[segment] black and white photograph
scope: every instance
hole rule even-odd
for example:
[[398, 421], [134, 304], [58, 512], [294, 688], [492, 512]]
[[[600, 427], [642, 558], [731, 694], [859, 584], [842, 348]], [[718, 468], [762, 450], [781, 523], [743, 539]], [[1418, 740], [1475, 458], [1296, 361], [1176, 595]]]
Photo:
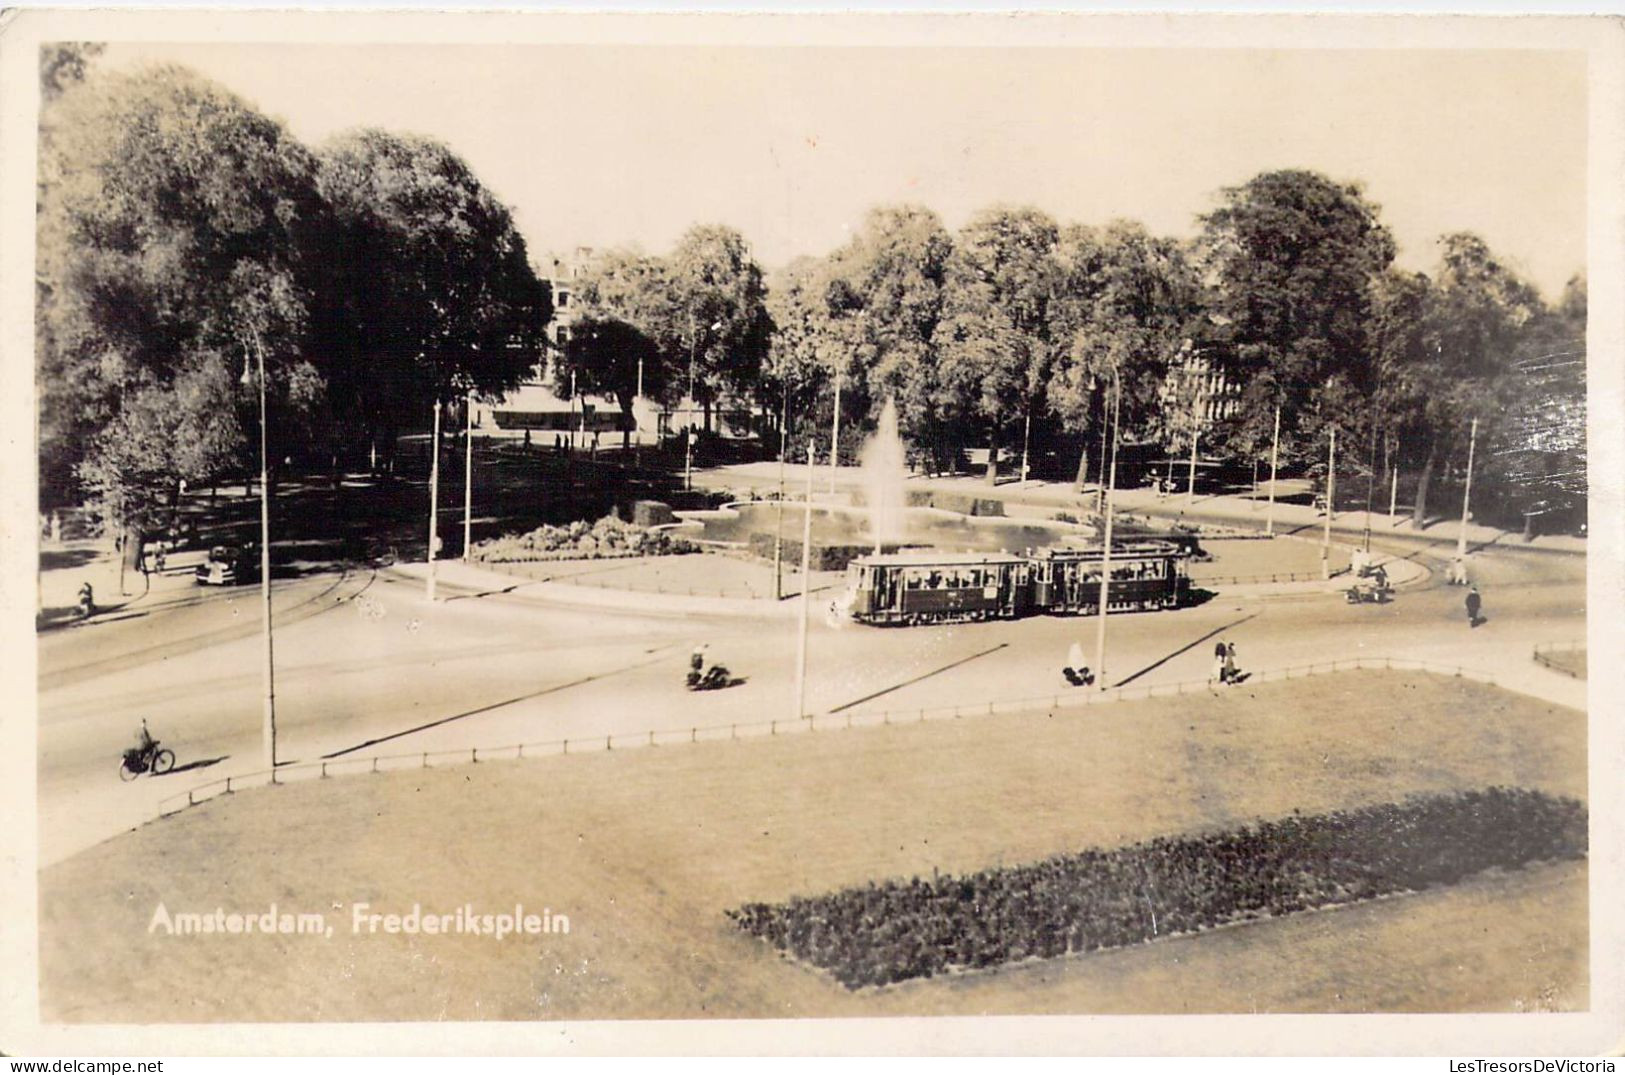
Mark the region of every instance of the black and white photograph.
[[[944, 1017], [889, 1048], [956, 1052], [975, 1031], [1007, 1050], [1047, 1052], [1045, 1037], [1000, 1038], [996, 1016], [1227, 1016], [1228, 1049], [1278, 1052], [1275, 1016], [1328, 1016], [1298, 1050], [1428, 1052], [1473, 1040], [1451, 1016], [1492, 1016], [1477, 1051], [1596, 1054], [1619, 1043], [1617, 638], [1618, 542], [1620, 24], [1611, 20], [777, 16], [236, 16], [25, 12], [5, 35], [6, 182], [6, 464], [7, 759], [12, 937], [32, 1026], [67, 1036], [107, 1024], [233, 1034], [269, 1024], [399, 1024], [385, 1048], [415, 1050], [426, 1025], [483, 1024], [541, 1036], [561, 1024], [665, 1028], [754, 1025], [762, 1051], [842, 1051], [811, 1020], [857, 1020], [879, 1049], [904, 1017]], [[1149, 1023], [1126, 1029], [1145, 1051], [1203, 1051], [1202, 1040]], [[1420, 1017], [1373, 1037], [1345, 1016]]]

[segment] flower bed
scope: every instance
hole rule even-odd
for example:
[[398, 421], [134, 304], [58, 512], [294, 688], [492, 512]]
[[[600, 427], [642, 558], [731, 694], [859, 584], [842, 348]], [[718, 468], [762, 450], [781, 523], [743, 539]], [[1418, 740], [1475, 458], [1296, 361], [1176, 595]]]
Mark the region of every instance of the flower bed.
[[474, 559], [486, 562], [522, 562], [555, 560], [606, 559], [687, 554], [700, 551], [698, 545], [686, 538], [666, 530], [641, 527], [610, 515], [590, 524], [580, 520], [564, 526], [546, 525], [524, 534], [505, 536], [479, 543], [473, 549]]
[[1586, 810], [1580, 802], [1522, 789], [1490, 788], [1307, 817], [1298, 815], [1212, 835], [1164, 837], [1111, 850], [1091, 849], [1025, 866], [991, 869], [961, 877], [890, 881], [777, 904], [752, 903], [726, 913], [738, 927], [789, 954], [829, 971], [850, 990], [956, 971], [1124, 946], [1237, 922], [1450, 884], [1490, 868], [1516, 868], [1536, 861], [1584, 857], [1587, 837]]

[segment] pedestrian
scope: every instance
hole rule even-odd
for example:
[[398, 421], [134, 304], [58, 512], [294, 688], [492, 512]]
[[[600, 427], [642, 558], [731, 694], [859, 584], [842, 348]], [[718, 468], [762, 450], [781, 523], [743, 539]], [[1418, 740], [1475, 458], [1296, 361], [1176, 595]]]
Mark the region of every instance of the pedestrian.
[[1471, 585], [1465, 599], [1465, 604], [1470, 627], [1476, 628], [1480, 622], [1480, 612], [1482, 600], [1476, 585]]
[[1237, 681], [1236, 648], [1233, 642], [1225, 645], [1225, 654], [1223, 662], [1223, 680], [1228, 684], [1233, 684]]
[[527, 453], [531, 446], [532, 437], [530, 428], [526, 427], [524, 430], [523, 439], [523, 446]]
[[696, 674], [701, 673], [704, 666], [705, 656], [708, 646], [705, 642], [695, 644], [690, 657], [690, 668]]
[[1213, 670], [1209, 681], [1216, 680], [1222, 684], [1227, 683], [1225, 666], [1228, 653], [1225, 643], [1221, 640], [1215, 644]]

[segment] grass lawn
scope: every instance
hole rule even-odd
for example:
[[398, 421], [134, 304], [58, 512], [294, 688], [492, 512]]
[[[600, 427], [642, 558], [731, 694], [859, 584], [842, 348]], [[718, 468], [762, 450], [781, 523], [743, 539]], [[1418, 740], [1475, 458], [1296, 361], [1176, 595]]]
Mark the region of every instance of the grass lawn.
[[[776, 591], [773, 564], [744, 556], [705, 552], [692, 554], [614, 559], [494, 562], [476, 562], [484, 569], [541, 581], [556, 581], [575, 585], [668, 594], [772, 600]], [[782, 569], [781, 592], [785, 595], [800, 594], [799, 560], [792, 561], [787, 553]], [[816, 571], [812, 573], [815, 593], [838, 585], [844, 577], [844, 572]]]
[[[1284, 582], [1289, 574], [1309, 578], [1320, 578], [1320, 547], [1316, 542], [1279, 537], [1274, 540], [1203, 538], [1200, 546], [1214, 558], [1208, 562], [1190, 562], [1187, 569], [1193, 581], [1237, 578], [1267, 581], [1278, 575]], [[1350, 565], [1349, 549], [1335, 544], [1329, 550], [1329, 565], [1333, 572], [1346, 571]]]
[[[722, 912], [747, 901], [775, 901], [880, 879], [1027, 862], [1068, 850], [1399, 799], [1409, 794], [1510, 784], [1585, 799], [1585, 716], [1454, 678], [1367, 671], [1064, 713], [996, 717], [341, 778], [238, 793], [91, 849], [41, 873], [42, 1016], [48, 1021], [384, 1020], [1110, 1012], [1574, 1009], [1588, 1004], [1585, 863], [1565, 863], [1479, 877], [1454, 887], [1095, 954], [855, 993], [734, 930]], [[570, 933], [507, 937], [352, 934], [353, 904], [381, 911], [542, 908], [571, 917]], [[159, 901], [170, 911], [319, 911], [335, 929], [331, 937], [148, 934]]]

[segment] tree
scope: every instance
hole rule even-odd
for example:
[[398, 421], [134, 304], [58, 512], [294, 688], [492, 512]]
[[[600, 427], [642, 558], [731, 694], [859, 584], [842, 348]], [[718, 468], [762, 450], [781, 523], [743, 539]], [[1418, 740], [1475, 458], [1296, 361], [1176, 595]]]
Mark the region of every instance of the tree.
[[554, 388], [561, 395], [568, 395], [573, 381], [576, 391], [614, 396], [623, 414], [623, 447], [629, 442], [634, 403], [640, 388], [650, 398], [664, 398], [670, 393], [674, 375], [672, 357], [679, 345], [672, 335], [674, 321], [664, 262], [629, 249], [605, 251], [586, 266], [574, 289], [581, 308], [564, 349], [564, 361], [554, 369]]
[[[896, 398], [902, 434], [918, 446], [928, 448], [935, 469], [945, 469], [952, 448], [950, 430], [940, 407], [938, 371], [933, 341], [942, 316], [943, 290], [954, 242], [936, 214], [921, 206], [901, 205], [872, 208], [855, 238], [832, 258], [832, 269], [844, 281], [851, 353], [862, 395], [869, 401], [868, 424], [873, 424], [888, 398]], [[862, 318], [849, 317], [859, 310]]]
[[1458, 232], [1440, 239], [1441, 260], [1431, 282], [1411, 281], [1389, 285], [1380, 319], [1384, 349], [1384, 398], [1403, 425], [1407, 453], [1422, 466], [1412, 517], [1417, 526], [1426, 523], [1429, 489], [1437, 468], [1464, 440], [1473, 417], [1481, 418], [1481, 444], [1487, 447], [1501, 431], [1498, 419], [1517, 398], [1516, 384], [1510, 377], [1525, 327], [1544, 309], [1536, 290], [1492, 254], [1480, 237]]
[[705, 428], [710, 431], [712, 406], [722, 397], [747, 395], [756, 385], [770, 345], [771, 323], [764, 304], [765, 292], [761, 269], [751, 257], [741, 234], [721, 225], [699, 225], [686, 232], [666, 262], [672, 324], [660, 337], [676, 340], [682, 352], [684, 375], [681, 390], [688, 391], [691, 367], [693, 395], [705, 408]]
[[1289, 170], [1263, 173], [1242, 186], [1224, 189], [1220, 208], [1202, 218], [1202, 252], [1214, 290], [1216, 311], [1227, 325], [1238, 373], [1245, 381], [1235, 437], [1254, 444], [1266, 437], [1277, 406], [1282, 410], [1284, 450], [1288, 457], [1310, 457], [1321, 429], [1333, 423], [1345, 428], [1364, 420], [1365, 407], [1357, 402], [1352, 413], [1344, 408], [1371, 392], [1375, 374], [1369, 339], [1373, 282], [1393, 260], [1396, 246], [1380, 220], [1378, 207], [1367, 200], [1358, 184], [1341, 184], [1309, 171]]
[[[1112, 375], [1122, 378], [1122, 420], [1128, 428], [1150, 430], [1159, 423], [1165, 433], [1174, 419], [1159, 408], [1173, 358], [1201, 329], [1204, 310], [1200, 280], [1181, 246], [1173, 240], [1153, 237], [1137, 222], [1116, 221], [1103, 230], [1082, 226], [1066, 227], [1057, 243], [1058, 278], [1050, 315], [1054, 370], [1047, 387], [1048, 403], [1067, 428], [1081, 434], [1090, 431], [1097, 410], [1104, 421]], [[1080, 490], [1087, 477], [1088, 444], [1081, 453], [1076, 482]]]
[[519, 384], [545, 356], [545, 327], [553, 314], [549, 289], [529, 265], [524, 242], [505, 207], [481, 184], [463, 161], [444, 145], [424, 138], [365, 130], [338, 137], [320, 150], [319, 185], [329, 207], [333, 230], [327, 245], [332, 300], [321, 309], [322, 336], [339, 357], [329, 376], [336, 409], [355, 416], [359, 433], [392, 445], [398, 429], [413, 426], [436, 404], [471, 391], [495, 396]]
[[[765, 300], [773, 327], [771, 347], [760, 387], [764, 403], [771, 405], [777, 395], [778, 408], [791, 425], [785, 430], [787, 448], [791, 457], [798, 458], [805, 449], [805, 438], [829, 416], [820, 412], [820, 403], [838, 361], [836, 350], [841, 344], [831, 322], [828, 300], [831, 267], [829, 259], [803, 256], [790, 262], [776, 274]], [[813, 424], [796, 424], [790, 415], [807, 415]]]
[[[222, 89], [178, 67], [157, 67], [133, 73], [102, 73], [51, 103], [52, 137], [45, 148], [52, 157], [38, 215], [37, 357], [41, 395], [41, 486], [47, 502], [70, 502], [83, 486], [100, 499], [115, 524], [139, 525], [184, 478], [211, 477], [239, 462], [239, 408], [248, 402], [233, 376], [252, 345], [265, 348], [277, 406], [291, 404], [284, 387], [299, 360], [307, 326], [308, 274], [306, 228], [319, 213], [310, 155], [280, 127]], [[184, 434], [188, 444], [150, 452], [154, 437]]]
[[977, 419], [985, 430], [989, 451], [987, 478], [990, 483], [996, 479], [997, 455], [1005, 425], [1041, 405], [1042, 389], [1050, 364], [1049, 307], [1055, 284], [1056, 264], [1053, 257], [1058, 231], [1055, 221], [1036, 209], [997, 207], [979, 213], [957, 235], [944, 277], [942, 317], [932, 336], [941, 370], [936, 402], [949, 414]]

